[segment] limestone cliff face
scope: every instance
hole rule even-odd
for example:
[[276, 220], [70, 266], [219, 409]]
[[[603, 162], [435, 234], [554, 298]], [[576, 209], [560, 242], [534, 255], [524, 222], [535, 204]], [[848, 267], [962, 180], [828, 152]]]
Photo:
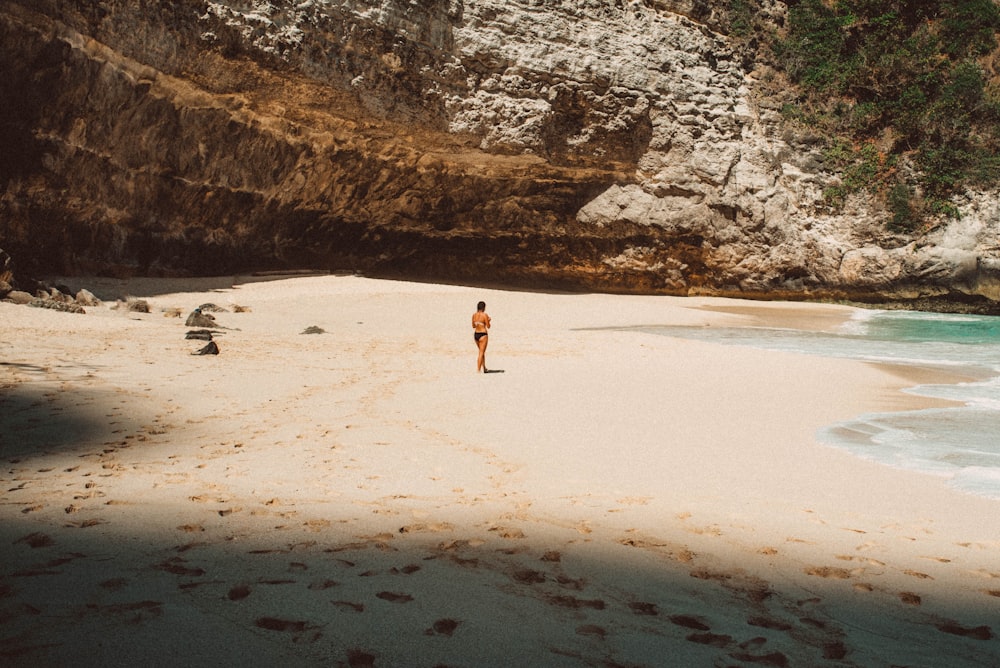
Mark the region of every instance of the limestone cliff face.
[[[725, 36], [719, 5], [709, 0], [293, 0], [141, 1], [8, 0], [0, 3], [0, 97], [0, 138], [9, 154], [0, 167], [0, 246], [43, 269], [213, 273], [280, 267], [357, 269], [382, 275], [610, 290], [779, 297], [907, 298], [974, 295], [1000, 297], [1000, 212], [995, 193], [971, 194], [958, 205], [964, 215], [914, 239], [888, 235], [879, 208], [859, 198], [838, 214], [826, 210], [820, 193], [835, 177], [823, 167], [815, 138], [786, 132], [777, 116], [781, 101], [763, 93], [754, 56]], [[760, 11], [781, 23], [784, 3], [760, 0]]]

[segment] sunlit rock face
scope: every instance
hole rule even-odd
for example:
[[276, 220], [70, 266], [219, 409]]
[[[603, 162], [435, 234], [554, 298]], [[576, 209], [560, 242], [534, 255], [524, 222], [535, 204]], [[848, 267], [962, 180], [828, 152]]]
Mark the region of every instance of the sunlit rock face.
[[[779, 122], [782, 101], [759, 84], [768, 68], [726, 34], [722, 0], [420, 0], [245, 0], [136, 2], [132, 0], [20, 0], [0, 5], [0, 96], [0, 136], [8, 156], [0, 166], [0, 236], [6, 251], [40, 271], [215, 274], [254, 269], [315, 268], [432, 279], [626, 291], [780, 297], [915, 298], [999, 294], [996, 193], [973, 193], [958, 204], [964, 215], [916, 239], [888, 235], [878, 206], [860, 198], [835, 214], [825, 207], [821, 193], [836, 178], [823, 167], [818, 137], [790, 132]], [[759, 11], [780, 26], [785, 4], [761, 0]]]

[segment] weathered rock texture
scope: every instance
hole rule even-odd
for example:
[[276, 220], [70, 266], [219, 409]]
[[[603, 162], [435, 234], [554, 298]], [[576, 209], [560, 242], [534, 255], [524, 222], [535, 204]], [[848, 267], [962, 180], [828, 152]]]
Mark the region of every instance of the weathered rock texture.
[[[888, 235], [878, 206], [859, 198], [838, 214], [827, 210], [820, 194], [836, 177], [824, 168], [815, 136], [782, 128], [778, 101], [757, 83], [762, 71], [751, 52], [725, 36], [720, 0], [378, 0], [6, 0], [0, 4], [0, 134], [7, 157], [0, 166], [0, 239], [15, 258], [39, 271], [188, 272], [202, 274], [293, 267], [363, 270], [374, 274], [553, 287], [774, 297], [883, 299], [1000, 297], [1000, 212], [995, 193], [971, 194], [959, 204], [964, 216], [913, 238]], [[775, 0], [760, 0], [760, 11], [780, 24], [786, 7]]]

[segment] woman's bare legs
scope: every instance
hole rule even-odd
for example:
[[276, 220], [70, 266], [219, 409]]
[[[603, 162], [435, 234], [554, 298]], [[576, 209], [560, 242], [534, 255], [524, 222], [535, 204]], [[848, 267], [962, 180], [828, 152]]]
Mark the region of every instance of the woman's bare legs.
[[481, 370], [486, 373], [485, 358], [485, 354], [488, 343], [488, 335], [479, 338], [479, 339], [476, 343], [479, 350], [477, 365], [477, 373]]

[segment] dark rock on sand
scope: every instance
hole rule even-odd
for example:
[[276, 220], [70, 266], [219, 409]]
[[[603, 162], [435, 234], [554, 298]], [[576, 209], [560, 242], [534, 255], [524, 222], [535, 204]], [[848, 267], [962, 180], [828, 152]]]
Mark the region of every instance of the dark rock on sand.
[[69, 303], [52, 299], [35, 298], [26, 305], [39, 308], [44, 308], [72, 313], [85, 313], [86, 311], [80, 306], [74, 302]]
[[20, 290], [13, 290], [8, 293], [5, 298], [7, 300], [17, 304], [28, 304], [35, 299], [31, 294]]
[[196, 308], [188, 317], [185, 323], [185, 326], [190, 327], [212, 327], [216, 326], [215, 318], [211, 314], [203, 312], [201, 308]]
[[185, 339], [189, 339], [211, 341], [213, 340], [213, 334], [210, 330], [204, 329], [198, 330], [191, 330], [187, 332]]
[[85, 307], [89, 306], [92, 307], [101, 305], [102, 301], [93, 294], [93, 293], [86, 289], [81, 289], [76, 294], [75, 299], [78, 304]]
[[205, 303], [198, 308], [203, 312], [228, 312], [228, 310], [213, 303]]
[[217, 345], [214, 341], [210, 341], [205, 346], [196, 352], [191, 354], [200, 355], [218, 355], [220, 351]]

